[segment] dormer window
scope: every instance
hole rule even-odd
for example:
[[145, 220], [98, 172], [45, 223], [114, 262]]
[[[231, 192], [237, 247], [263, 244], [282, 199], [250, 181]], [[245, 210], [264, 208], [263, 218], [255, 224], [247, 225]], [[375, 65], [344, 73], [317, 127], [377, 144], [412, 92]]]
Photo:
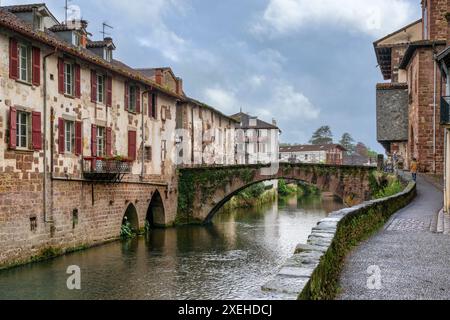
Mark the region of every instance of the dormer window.
[[79, 47], [81, 44], [81, 37], [79, 33], [75, 32], [73, 32], [73, 45]]
[[43, 17], [41, 15], [37, 14], [34, 17], [34, 28], [37, 30], [44, 31]]
[[105, 48], [104, 51], [104, 59], [109, 62], [113, 61], [112, 60], [112, 51], [111, 49]]

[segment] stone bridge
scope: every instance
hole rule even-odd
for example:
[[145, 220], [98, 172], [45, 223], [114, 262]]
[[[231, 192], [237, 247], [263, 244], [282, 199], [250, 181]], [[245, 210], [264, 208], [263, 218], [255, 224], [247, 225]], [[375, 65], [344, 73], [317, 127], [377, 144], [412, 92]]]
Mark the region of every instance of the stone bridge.
[[349, 205], [356, 205], [371, 198], [370, 181], [370, 174], [377, 168], [357, 166], [342, 166], [307, 164], [292, 164], [282, 163], [275, 170], [263, 165], [243, 165], [239, 166], [182, 168], [178, 170], [178, 209], [176, 223], [181, 224], [209, 223], [222, 206], [241, 191], [256, 183], [278, 179], [293, 180], [316, 186], [322, 191], [332, 193], [342, 199]]

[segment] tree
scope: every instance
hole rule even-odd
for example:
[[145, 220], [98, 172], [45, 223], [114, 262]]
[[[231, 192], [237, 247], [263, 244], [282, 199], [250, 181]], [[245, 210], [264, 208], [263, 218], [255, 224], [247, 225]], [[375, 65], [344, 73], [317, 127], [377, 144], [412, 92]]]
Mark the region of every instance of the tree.
[[344, 133], [339, 143], [341, 145], [346, 149], [348, 153], [353, 153], [355, 149], [354, 141], [355, 143], [355, 141], [349, 133]]
[[311, 144], [315, 145], [332, 144], [333, 142], [333, 135], [329, 126], [322, 126], [314, 132], [312, 137], [310, 141]]
[[356, 145], [355, 152], [364, 157], [368, 157], [369, 155], [369, 151], [367, 147], [364, 143], [360, 142]]

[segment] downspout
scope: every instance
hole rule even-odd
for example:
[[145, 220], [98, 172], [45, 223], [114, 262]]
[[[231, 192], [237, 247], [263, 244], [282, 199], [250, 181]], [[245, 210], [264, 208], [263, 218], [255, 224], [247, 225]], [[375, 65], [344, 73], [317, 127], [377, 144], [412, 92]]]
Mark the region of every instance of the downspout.
[[43, 123], [44, 129], [44, 140], [43, 144], [44, 154], [43, 164], [44, 168], [43, 187], [43, 206], [44, 224], [49, 222], [47, 214], [47, 177], [48, 173], [47, 164], [47, 150], [48, 146], [47, 139], [47, 58], [57, 53], [57, 48], [55, 48], [54, 51], [44, 56], [43, 61], [43, 113], [44, 125]]
[[[143, 103], [144, 99], [144, 95], [150, 92], [152, 90], [150, 89], [146, 89], [148, 90], [144, 90], [141, 94], [142, 107], [141, 114], [141, 155], [141, 160], [142, 162], [141, 167], [141, 171], [140, 180], [142, 181], [144, 178], [144, 173], [145, 169], [144, 165], [145, 161], [145, 151], [144, 153], [145, 146], [144, 117], [144, 112], [143, 108], [144, 104]], [[147, 105], [147, 109], [149, 109], [150, 99], [150, 97], [148, 97]]]
[[436, 98], [437, 92], [437, 69], [436, 54], [434, 53], [434, 74], [433, 95], [433, 172], [435, 175], [437, 170], [436, 165], [436, 111], [436, 107], [437, 96]]

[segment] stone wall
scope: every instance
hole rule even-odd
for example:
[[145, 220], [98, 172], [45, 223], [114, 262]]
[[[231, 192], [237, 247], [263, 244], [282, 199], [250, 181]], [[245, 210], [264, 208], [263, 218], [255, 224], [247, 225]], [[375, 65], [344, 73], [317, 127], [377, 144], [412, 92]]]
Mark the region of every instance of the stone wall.
[[214, 167], [208, 168], [185, 168], [179, 170], [178, 187], [179, 192], [177, 222], [181, 224], [200, 223], [208, 223], [219, 209], [235, 195], [253, 184], [265, 181], [281, 179], [302, 181], [315, 186], [321, 190], [332, 193], [351, 205], [360, 203], [371, 198], [371, 193], [369, 177], [372, 171], [377, 168], [358, 166], [341, 166], [310, 164], [283, 164], [271, 166], [253, 165], [234, 166], [219, 168]]
[[306, 245], [299, 244], [293, 257], [288, 260], [272, 281], [263, 286], [264, 291], [276, 292], [286, 299], [317, 300], [326, 300], [333, 299], [337, 293], [339, 277], [346, 254], [355, 246], [375, 232], [386, 223], [393, 214], [410, 203], [416, 195], [416, 183], [410, 182], [404, 191], [397, 195], [384, 199], [369, 201], [357, 206], [332, 213], [328, 218], [321, 220], [313, 230]]
[[43, 209], [42, 174], [34, 173], [9, 173], [1, 175], [0, 188], [0, 251], [0, 269], [6, 267], [55, 256], [66, 252], [103, 244], [107, 242], [119, 239], [122, 220], [129, 206], [134, 206], [138, 219], [138, 228], [143, 228], [154, 197], [158, 192], [162, 200], [165, 212], [164, 221], [154, 221], [159, 224], [169, 224], [175, 219], [176, 205], [176, 195], [167, 190], [167, 186], [135, 183], [107, 184], [93, 183], [78, 181], [51, 180], [51, 187], [47, 205], [48, 216], [44, 217]]
[[377, 100], [377, 138], [379, 142], [404, 141], [408, 141], [408, 127], [409, 123], [408, 118], [408, 88], [407, 84], [398, 84], [391, 83], [387, 84], [381, 84], [377, 85], [377, 92], [376, 96]]

